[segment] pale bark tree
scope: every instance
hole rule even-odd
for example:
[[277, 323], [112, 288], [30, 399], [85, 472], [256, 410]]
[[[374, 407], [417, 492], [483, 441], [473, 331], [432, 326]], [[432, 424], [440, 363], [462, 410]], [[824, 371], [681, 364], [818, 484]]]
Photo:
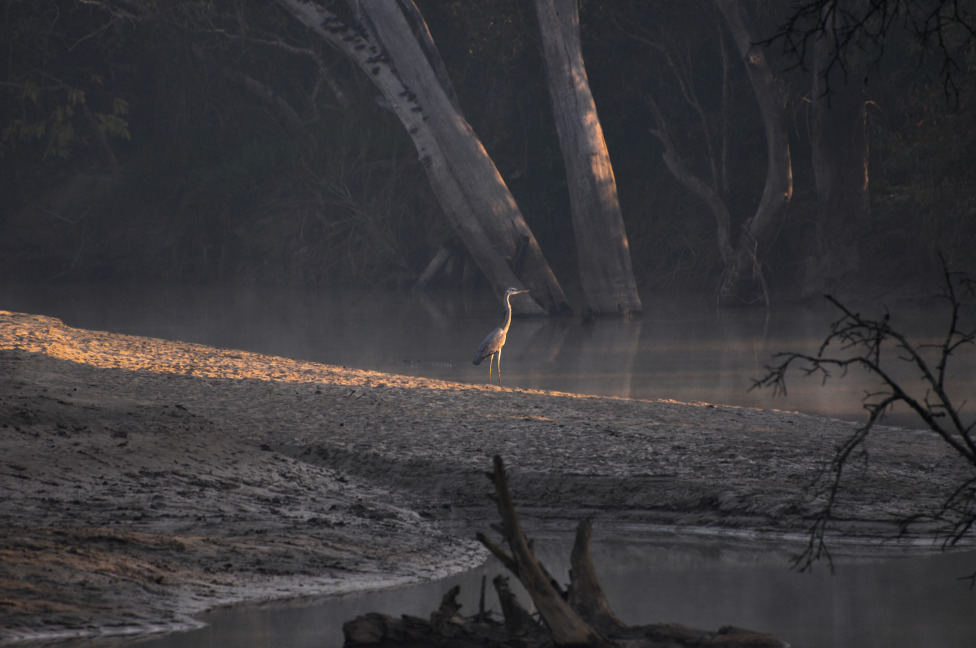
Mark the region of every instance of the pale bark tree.
[[535, 6], [541, 37], [549, 91], [569, 186], [571, 214], [575, 236], [581, 284], [585, 299], [584, 312], [596, 315], [624, 315], [640, 313], [642, 308], [633, 272], [628, 240], [619, 202], [616, 184], [603, 132], [589, 85], [582, 54], [577, 0], [535, 0]]
[[785, 217], [793, 191], [791, 159], [783, 92], [768, 63], [762, 49], [754, 45], [757, 41], [746, 8], [741, 0], [715, 0], [716, 5], [725, 18], [737, 50], [744, 64], [758, 103], [764, 126], [767, 148], [767, 175], [763, 193], [756, 211], [742, 227], [731, 262], [727, 263], [717, 292], [719, 305], [743, 305], [769, 302], [762, 269], [762, 259], [771, 247]]
[[868, 173], [868, 142], [866, 130], [866, 100], [863, 74], [857, 74], [856, 41], [841, 38], [849, 29], [850, 15], [839, 6], [850, 2], [832, 2], [822, 8], [823, 31], [814, 44], [813, 80], [810, 121], [812, 160], [817, 196], [816, 214], [809, 240], [810, 256], [805, 260], [804, 294], [811, 296], [826, 294], [858, 269], [858, 241], [867, 229], [869, 216]]
[[[501, 294], [510, 286], [530, 288], [532, 300], [519, 300], [512, 308], [519, 314], [563, 313], [569, 310], [566, 297], [508, 189], [477, 136], [459, 110], [436, 70], [444, 69], [427, 57], [437, 55], [428, 48], [426, 54], [398, 2], [350, 2], [357, 19], [350, 25], [330, 10], [302, 0], [278, 0], [278, 4], [332, 47], [346, 55], [368, 76], [412, 139], [441, 207], [469, 252], [496, 292]], [[420, 14], [411, 0], [402, 0], [416, 24]], [[421, 26], [422, 38], [427, 29]]]

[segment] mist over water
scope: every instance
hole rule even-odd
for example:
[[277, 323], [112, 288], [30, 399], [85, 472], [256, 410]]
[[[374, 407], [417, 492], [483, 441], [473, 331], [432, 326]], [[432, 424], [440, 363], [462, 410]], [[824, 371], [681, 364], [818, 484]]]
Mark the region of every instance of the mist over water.
[[[70, 326], [155, 337], [258, 352], [349, 367], [480, 384], [488, 382], [487, 366], [473, 366], [470, 361], [482, 338], [502, 320], [502, 305], [489, 293], [339, 290], [297, 290], [210, 286], [146, 286], [109, 284], [101, 285], [0, 286], [0, 309], [56, 316]], [[826, 383], [795, 370], [788, 378], [788, 394], [776, 396], [768, 389], [750, 391], [753, 379], [762, 376], [774, 353], [788, 351], [815, 353], [839, 313], [826, 302], [812, 305], [778, 304], [771, 309], [716, 309], [709, 295], [644, 295], [645, 316], [627, 320], [608, 319], [585, 323], [578, 317], [550, 319], [514, 319], [501, 359], [504, 386], [645, 399], [661, 399], [787, 410], [864, 421], [863, 397], [878, 388], [877, 380], [857, 371], [831, 377]], [[945, 312], [934, 302], [892, 306], [893, 324], [919, 343], [938, 344], [945, 337]], [[976, 392], [976, 349], [964, 346], [951, 358], [950, 393], [961, 400]], [[890, 357], [892, 373], [920, 397], [924, 396], [917, 370]], [[918, 418], [904, 409], [892, 412], [886, 423], [919, 428]], [[880, 317], [885, 310], [880, 303], [860, 310], [865, 316]]]
[[[622, 542], [612, 530], [596, 530], [594, 559], [611, 603], [622, 618], [631, 623], [671, 621], [713, 630], [727, 623], [769, 631], [797, 646], [969, 647], [976, 624], [976, 597], [959, 577], [973, 572], [976, 556], [973, 551], [908, 558], [891, 555], [864, 560], [842, 560], [834, 577], [822, 566], [812, 574], [792, 573], [785, 548], [723, 539], [641, 537]], [[0, 286], [0, 309], [59, 317], [69, 326], [185, 341], [346, 366], [478, 384], [487, 382], [487, 367], [470, 364], [482, 337], [502, 320], [501, 306], [492, 295], [453, 292], [323, 291], [170, 286], [50, 286]], [[774, 353], [787, 350], [815, 353], [838, 313], [828, 306], [778, 305], [770, 310], [715, 310], [708, 296], [645, 296], [643, 318], [582, 323], [579, 318], [514, 320], [502, 356], [504, 386], [648, 399], [662, 399], [790, 410], [863, 422], [862, 397], [877, 385], [865, 375], [837, 376], [826, 382], [793, 374], [787, 396], [774, 397], [770, 390], [748, 391]], [[475, 572], [420, 586], [329, 601], [232, 608], [209, 615], [206, 629], [139, 643], [147, 648], [177, 648], [341, 645], [341, 623], [368, 611], [427, 616], [454, 583], [461, 582], [464, 613], [476, 611], [481, 577], [503, 571], [491, 562]], [[919, 343], [939, 344], [945, 335], [945, 320], [934, 302], [904, 308], [892, 306], [893, 324]], [[950, 382], [954, 395], [976, 394], [976, 351], [964, 347], [954, 356]], [[569, 539], [539, 544], [542, 558], [555, 574], [565, 573]], [[895, 374], [907, 384], [916, 384], [917, 371], [902, 365]], [[917, 427], [914, 417], [897, 411], [887, 422]], [[882, 307], [860, 309], [867, 316], [881, 316]]]

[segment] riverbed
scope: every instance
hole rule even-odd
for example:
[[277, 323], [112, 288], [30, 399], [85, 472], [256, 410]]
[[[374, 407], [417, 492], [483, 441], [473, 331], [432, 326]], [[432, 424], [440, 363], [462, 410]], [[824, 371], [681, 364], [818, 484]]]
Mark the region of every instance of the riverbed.
[[[802, 536], [817, 505], [808, 489], [832, 455], [833, 447], [854, 429], [850, 422], [790, 412], [668, 399], [623, 399], [455, 382], [383, 373], [183, 342], [73, 328], [51, 317], [0, 312], [0, 391], [2, 488], [9, 494], [0, 507], [3, 536], [3, 639], [121, 636], [193, 627], [202, 611], [226, 604], [343, 593], [431, 580], [481, 564], [485, 555], [468, 532], [486, 528], [493, 518], [484, 473], [496, 453], [506, 458], [517, 507], [531, 526], [569, 528], [584, 516], [603, 533], [625, 527], [697, 534], [736, 533], [790, 542]], [[839, 502], [835, 542], [870, 546], [895, 535], [904, 515], [938, 506], [968, 469], [932, 433], [885, 427], [872, 439], [870, 462], [849, 475], [849, 488]], [[901, 540], [923, 552], [938, 548], [938, 528], [919, 524]]]

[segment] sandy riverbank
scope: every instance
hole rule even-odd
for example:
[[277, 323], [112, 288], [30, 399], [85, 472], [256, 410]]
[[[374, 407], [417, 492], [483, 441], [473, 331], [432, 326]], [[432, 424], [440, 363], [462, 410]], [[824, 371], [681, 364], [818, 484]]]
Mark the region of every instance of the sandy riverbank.
[[[491, 518], [484, 474], [494, 453], [505, 457], [522, 515], [537, 521], [572, 523], [586, 515], [605, 529], [623, 523], [748, 530], [772, 534], [803, 533], [810, 505], [804, 492], [851, 424], [792, 413], [665, 401], [636, 401], [484, 387], [361, 371], [197, 345], [73, 329], [52, 318], [0, 311], [0, 590], [0, 644], [41, 636], [99, 636], [190, 626], [196, 613], [226, 603], [374, 588], [435, 577], [480, 563], [485, 553], [474, 543], [450, 530], [483, 525]], [[840, 503], [841, 533], [863, 539], [889, 536], [900, 514], [941, 502], [965, 467], [929, 433], [889, 429], [872, 440], [869, 469], [851, 476], [853, 487]]]

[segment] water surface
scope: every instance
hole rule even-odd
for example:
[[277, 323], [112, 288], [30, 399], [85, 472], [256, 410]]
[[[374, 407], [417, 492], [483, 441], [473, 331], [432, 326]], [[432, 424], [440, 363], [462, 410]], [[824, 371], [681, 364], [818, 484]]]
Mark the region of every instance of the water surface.
[[[976, 570], [976, 551], [908, 557], [899, 553], [871, 558], [840, 557], [833, 575], [823, 564], [806, 574], [789, 570], [789, 552], [783, 546], [697, 538], [654, 537], [621, 541], [596, 535], [593, 560], [611, 605], [621, 619], [631, 624], [673, 622], [712, 631], [729, 624], [770, 632], [798, 648], [922, 648], [971, 648], [976, 630], [976, 594], [960, 576]], [[283, 603], [221, 610], [204, 618], [210, 625], [200, 630], [139, 643], [140, 648], [215, 648], [226, 646], [241, 648], [336, 648], [342, 645], [342, 623], [368, 612], [427, 617], [454, 583], [461, 585], [462, 614], [476, 613], [482, 576], [488, 576], [487, 608], [499, 611], [490, 580], [504, 570], [493, 561], [480, 569], [440, 581], [394, 590], [346, 597], [324, 602]], [[561, 582], [567, 582], [569, 539], [541, 538], [537, 541], [540, 557]]]
[[[976, 571], [976, 553], [934, 554], [841, 561], [835, 576], [822, 567], [807, 575], [789, 571], [788, 548], [686, 538], [616, 541], [608, 529], [594, 547], [597, 567], [613, 607], [626, 622], [672, 621], [712, 630], [728, 623], [771, 632], [799, 647], [970, 647], [976, 630], [976, 595], [958, 577]], [[0, 286], [0, 309], [55, 316], [70, 326], [200, 343], [353, 367], [472, 383], [487, 381], [487, 366], [472, 367], [471, 359], [483, 336], [501, 320], [500, 306], [491, 295], [468, 295], [456, 292], [298, 291], [211, 287], [101, 286]], [[863, 421], [862, 398], [878, 386], [869, 376], [856, 373], [826, 381], [792, 375], [787, 396], [776, 397], [768, 390], [748, 391], [774, 353], [785, 351], [816, 352], [837, 313], [826, 306], [780, 305], [768, 311], [737, 310], [715, 311], [708, 297], [645, 296], [643, 318], [582, 323], [579, 318], [515, 320], [501, 362], [505, 386], [648, 399], [663, 399], [790, 410]], [[234, 608], [209, 615], [206, 629], [140, 644], [148, 648], [339, 646], [342, 622], [369, 611], [427, 616], [451, 585], [461, 581], [466, 613], [475, 610], [481, 576], [501, 571], [493, 564], [446, 581], [330, 601]], [[931, 303], [893, 309], [894, 323], [919, 344], [938, 344], [944, 336], [944, 313]], [[953, 359], [952, 393], [961, 398], [976, 393], [976, 350], [963, 347]], [[564, 571], [568, 548], [560, 543], [542, 555], [554, 572]], [[917, 370], [895, 363], [894, 375], [921, 396]], [[916, 419], [904, 411], [895, 413], [888, 421], [914, 428]], [[877, 305], [865, 315], [881, 316]]]
[[[279, 290], [212, 286], [50, 285], [0, 287], [0, 308], [60, 317], [70, 326], [157, 337], [253, 351], [344, 366], [473, 383], [486, 383], [489, 368], [470, 364], [483, 336], [500, 322], [502, 309], [492, 295], [455, 292]], [[855, 371], [826, 381], [794, 372], [789, 379], [787, 396], [776, 396], [768, 389], [750, 391], [753, 379], [762, 376], [774, 353], [785, 351], [815, 353], [838, 313], [825, 302], [814, 306], [780, 304], [769, 310], [715, 309], [709, 296], [644, 295], [645, 314], [641, 318], [583, 323], [578, 317], [515, 320], [502, 355], [502, 376], [505, 386], [646, 399], [662, 399], [789, 410], [864, 421], [863, 397], [879, 388], [876, 379]], [[945, 335], [945, 312], [933, 302], [892, 307], [893, 323], [918, 344], [938, 344]], [[950, 392], [961, 400], [976, 393], [976, 348], [962, 347], [951, 360]], [[889, 356], [885, 366], [921, 399], [925, 393], [917, 370]], [[888, 423], [918, 427], [917, 417], [903, 409], [894, 411]], [[883, 304], [863, 308], [865, 316], [881, 317]]]

